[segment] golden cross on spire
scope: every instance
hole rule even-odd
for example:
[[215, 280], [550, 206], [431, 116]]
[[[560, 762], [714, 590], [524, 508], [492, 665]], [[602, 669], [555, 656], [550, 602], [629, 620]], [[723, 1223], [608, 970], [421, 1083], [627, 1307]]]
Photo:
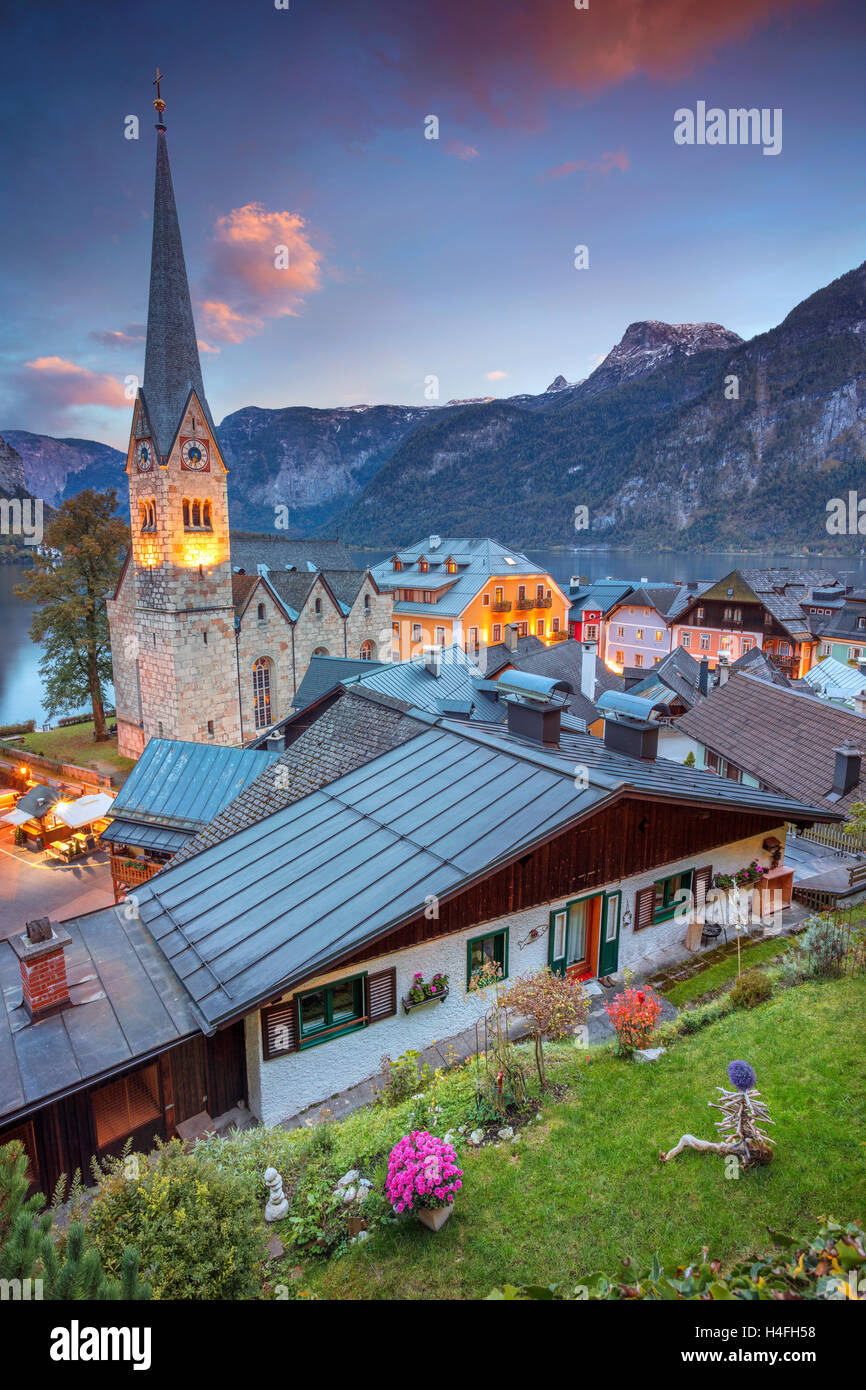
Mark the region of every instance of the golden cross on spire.
[[157, 65], [156, 73], [156, 77], [152, 85], [156, 86], [157, 90], [157, 96], [153, 103], [154, 108], [161, 114], [165, 110], [166, 104], [161, 97], [160, 83], [166, 75], [161, 73]]

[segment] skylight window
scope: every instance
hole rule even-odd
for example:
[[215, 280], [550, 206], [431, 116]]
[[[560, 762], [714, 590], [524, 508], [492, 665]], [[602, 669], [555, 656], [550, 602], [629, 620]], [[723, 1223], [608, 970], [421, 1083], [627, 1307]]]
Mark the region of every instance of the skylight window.
[[505, 562], [512, 566], [516, 564], [516, 560], [509, 556], [505, 556]]

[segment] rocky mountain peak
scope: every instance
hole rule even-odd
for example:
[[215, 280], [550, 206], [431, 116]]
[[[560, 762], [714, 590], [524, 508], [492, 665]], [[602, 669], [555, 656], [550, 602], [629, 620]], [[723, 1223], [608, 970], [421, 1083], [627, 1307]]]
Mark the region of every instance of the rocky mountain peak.
[[572, 384], [561, 374], [558, 374], [553, 381], [546, 389], [546, 393], [559, 391], [565, 389]]
[[655, 370], [671, 359], [686, 357], [709, 350], [731, 350], [745, 341], [737, 334], [718, 323], [708, 322], [673, 324], [650, 320], [635, 322], [629, 325], [622, 338], [588, 379], [586, 385], [592, 393], [607, 389]]

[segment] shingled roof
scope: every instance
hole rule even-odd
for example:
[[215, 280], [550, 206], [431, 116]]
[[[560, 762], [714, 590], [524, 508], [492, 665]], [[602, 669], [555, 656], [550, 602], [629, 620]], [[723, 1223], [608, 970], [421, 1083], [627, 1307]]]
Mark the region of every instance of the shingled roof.
[[849, 739], [858, 749], [866, 750], [866, 718], [799, 691], [786, 689], [738, 671], [694, 708], [675, 721], [675, 726], [683, 733], [751, 775], [770, 788], [820, 807], [844, 811], [866, 794], [866, 758], [860, 785], [838, 801], [827, 800], [833, 785], [836, 749]]
[[357, 571], [351, 555], [342, 542], [336, 539], [292, 539], [275, 536], [269, 533], [253, 533], [232, 531], [230, 535], [231, 562], [234, 570], [256, 575], [259, 565], [275, 571], [294, 569], [301, 571], [318, 570]]
[[169, 452], [181, 422], [190, 394], [194, 390], [211, 429], [215, 428], [205, 396], [178, 218], [171, 176], [164, 126], [158, 125], [150, 285], [143, 383], [141, 393], [157, 447], [163, 456]]
[[256, 823], [420, 733], [420, 726], [407, 717], [405, 706], [376, 696], [366, 696], [359, 692], [345, 692], [336, 701], [248, 786], [205, 827], [182, 847], [171, 863], [176, 864]]

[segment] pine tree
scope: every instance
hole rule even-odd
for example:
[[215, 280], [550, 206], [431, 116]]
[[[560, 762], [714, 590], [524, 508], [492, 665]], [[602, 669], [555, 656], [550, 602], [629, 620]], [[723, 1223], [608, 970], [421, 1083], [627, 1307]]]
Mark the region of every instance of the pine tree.
[[139, 1280], [139, 1253], [128, 1246], [124, 1251], [119, 1282], [105, 1273], [96, 1247], [88, 1243], [84, 1223], [76, 1220], [71, 1221], [65, 1235], [58, 1240], [53, 1230], [53, 1213], [42, 1211], [46, 1199], [40, 1192], [28, 1197], [27, 1156], [20, 1141], [13, 1141], [0, 1148], [0, 1277], [7, 1279], [41, 1279], [41, 1299], [66, 1301], [147, 1300], [151, 1298], [151, 1286]]

